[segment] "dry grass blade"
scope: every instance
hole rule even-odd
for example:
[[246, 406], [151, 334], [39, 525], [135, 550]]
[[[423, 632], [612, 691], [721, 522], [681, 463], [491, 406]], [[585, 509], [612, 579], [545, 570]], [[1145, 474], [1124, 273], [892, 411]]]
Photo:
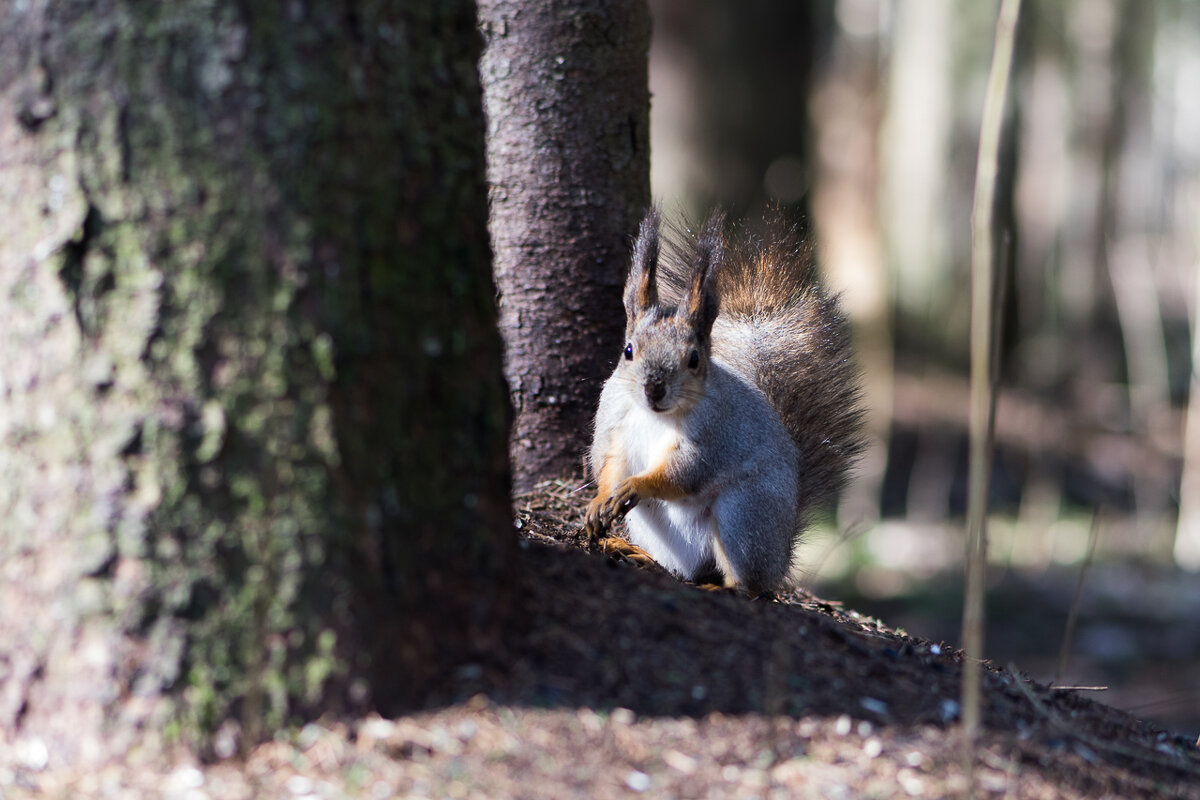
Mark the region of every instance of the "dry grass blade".
[[1097, 541], [1099, 537], [1100, 515], [1098, 509], [1093, 516], [1089, 536], [1088, 549], [1081, 567], [1074, 595], [1065, 628], [1054, 681], [1057, 685], [1061, 680], [1066, 668], [1078, 612], [1087, 573], [1094, 557]]
[[974, 741], [980, 726], [980, 686], [983, 651], [983, 587], [986, 552], [986, 514], [993, 388], [991, 376], [995, 273], [994, 202], [1002, 121], [1021, 0], [1002, 0], [981, 126], [972, 221], [972, 263], [970, 446], [968, 508], [967, 576], [963, 620], [964, 664], [962, 690], [962, 716], [964, 732], [964, 768], [967, 778], [967, 797], [973, 794]]

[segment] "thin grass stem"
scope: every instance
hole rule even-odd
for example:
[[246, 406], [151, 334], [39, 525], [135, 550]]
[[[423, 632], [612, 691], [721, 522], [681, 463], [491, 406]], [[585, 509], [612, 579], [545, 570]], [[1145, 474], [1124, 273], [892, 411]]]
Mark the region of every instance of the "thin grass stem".
[[1003, 118], [1021, 0], [1002, 0], [1000, 10], [981, 126], [972, 217], [972, 299], [970, 337], [971, 361], [970, 373], [969, 456], [966, 569], [963, 621], [964, 663], [961, 702], [964, 737], [963, 765], [966, 781], [966, 797], [974, 796], [974, 746], [980, 725], [981, 709], [980, 688], [984, 641], [984, 578], [986, 555], [986, 518], [994, 387], [992, 379], [992, 363], [994, 327], [995, 267], [994, 204]]

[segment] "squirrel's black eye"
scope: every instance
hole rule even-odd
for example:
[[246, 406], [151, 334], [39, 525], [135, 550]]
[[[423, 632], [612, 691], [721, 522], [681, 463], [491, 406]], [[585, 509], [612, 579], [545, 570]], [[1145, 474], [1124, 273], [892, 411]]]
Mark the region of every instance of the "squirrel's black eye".
[[626, 360], [633, 360], [633, 348], [631, 343], [627, 343], [624, 349], [623, 353]]
[[698, 350], [692, 350], [689, 357], [688, 364], [688, 368], [694, 370], [698, 368], [700, 361]]

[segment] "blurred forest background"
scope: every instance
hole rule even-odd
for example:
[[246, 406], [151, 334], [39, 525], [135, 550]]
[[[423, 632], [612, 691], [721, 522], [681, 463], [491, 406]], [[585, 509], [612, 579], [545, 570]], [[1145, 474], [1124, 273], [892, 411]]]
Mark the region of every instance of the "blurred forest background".
[[[1003, 239], [996, 437], [991, 489], [988, 657], [1059, 685], [1108, 686], [1096, 698], [1195, 737], [1200, 729], [1200, 392], [1192, 391], [1200, 291], [1200, 4], [1179, 0], [1025, 0], [1009, 97], [998, 194]], [[811, 588], [929, 639], [959, 642], [966, 460], [970, 216], [979, 125], [998, 3], [972, 0], [742, 0], [652, 0], [652, 194], [671, 211], [697, 217], [716, 202], [751, 220], [766, 203], [778, 203], [813, 232], [828, 282], [841, 293], [853, 322], [870, 412], [872, 446], [839, 510], [837, 525], [812, 536], [802, 555]]]

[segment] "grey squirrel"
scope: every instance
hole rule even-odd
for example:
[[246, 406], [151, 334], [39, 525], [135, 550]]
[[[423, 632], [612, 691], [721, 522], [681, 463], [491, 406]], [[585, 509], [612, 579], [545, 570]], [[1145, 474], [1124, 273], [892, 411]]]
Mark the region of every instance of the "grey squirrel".
[[639, 228], [625, 290], [626, 342], [616, 369], [603, 386], [588, 463], [598, 489], [586, 512], [585, 528], [592, 543], [624, 515], [631, 544], [680, 577], [692, 580], [715, 578], [758, 595], [781, 589], [791, 571], [793, 551], [813, 509], [833, 498], [862, 445], [858, 374], [851, 360], [849, 329], [835, 298], [822, 290], [808, 247], [777, 213], [768, 218], [768, 231], [761, 241], [745, 235], [725, 246], [723, 213], [714, 213], [694, 237], [677, 230], [665, 246], [660, 245], [660, 212], [651, 209]]

